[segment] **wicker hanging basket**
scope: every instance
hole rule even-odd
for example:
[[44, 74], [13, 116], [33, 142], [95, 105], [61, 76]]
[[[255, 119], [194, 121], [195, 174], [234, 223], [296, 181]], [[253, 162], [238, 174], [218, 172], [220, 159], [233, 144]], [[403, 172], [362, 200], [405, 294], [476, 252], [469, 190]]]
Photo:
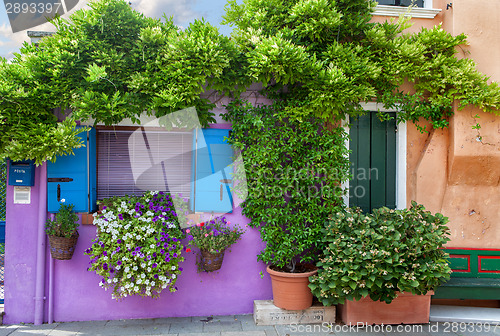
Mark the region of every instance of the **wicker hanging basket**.
[[50, 250], [52, 258], [60, 260], [69, 260], [72, 258], [79, 235], [77, 231], [73, 236], [69, 238], [63, 237], [53, 236], [49, 235]]
[[223, 261], [225, 251], [223, 249], [221, 252], [214, 254], [206, 250], [200, 250], [201, 254], [201, 267], [203, 271], [208, 272], [212, 272], [220, 269]]

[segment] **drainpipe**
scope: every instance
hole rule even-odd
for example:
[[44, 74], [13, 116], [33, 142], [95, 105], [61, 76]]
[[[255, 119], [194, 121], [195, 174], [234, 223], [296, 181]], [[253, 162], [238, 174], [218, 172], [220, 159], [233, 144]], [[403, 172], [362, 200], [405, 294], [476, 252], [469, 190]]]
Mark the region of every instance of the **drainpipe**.
[[[53, 298], [53, 293], [54, 271], [54, 260], [53, 258], [49, 258], [49, 277], [48, 298], [48, 324], [52, 324], [54, 321]], [[55, 215], [51, 213], [51, 220], [55, 220]]]
[[38, 225], [37, 249], [36, 272], [35, 295], [34, 299], [35, 303], [34, 325], [41, 325], [43, 322], [44, 307], [45, 267], [46, 243], [45, 225], [47, 217], [47, 168], [46, 163], [39, 167], [40, 172], [39, 187], [39, 192]]

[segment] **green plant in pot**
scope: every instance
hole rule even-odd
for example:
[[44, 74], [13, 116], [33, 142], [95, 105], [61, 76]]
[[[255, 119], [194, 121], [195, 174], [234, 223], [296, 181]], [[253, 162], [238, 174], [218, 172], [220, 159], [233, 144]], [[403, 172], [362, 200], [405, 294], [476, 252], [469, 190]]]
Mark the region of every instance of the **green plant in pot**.
[[[428, 323], [430, 303], [430, 295], [423, 299], [423, 295], [430, 293], [445, 280], [449, 279], [451, 270], [446, 259], [447, 254], [441, 249], [448, 239], [449, 231], [446, 225], [448, 218], [438, 213], [434, 215], [427, 211], [422, 205], [412, 202], [410, 209], [396, 210], [385, 208], [374, 209], [372, 214], [365, 214], [359, 208], [349, 209], [332, 214], [323, 231], [324, 255], [317, 264], [319, 268], [318, 274], [311, 278], [310, 288], [315, 296], [325, 305], [342, 304], [342, 318], [345, 323], [383, 323], [387, 324], [400, 323]], [[406, 307], [412, 307], [410, 311], [401, 303], [405, 296], [415, 301]], [[374, 309], [359, 307], [364, 301]], [[417, 315], [421, 303], [423, 316]], [[396, 313], [392, 312], [390, 307], [396, 308]], [[410, 314], [403, 316], [404, 310]]]
[[[258, 259], [268, 265], [267, 269], [273, 282], [273, 293], [274, 303], [277, 307], [294, 310], [304, 309], [312, 304], [312, 295], [308, 287], [308, 277], [314, 273], [321, 240], [323, 225], [329, 214], [328, 209], [341, 204], [344, 193], [340, 184], [347, 179], [348, 166], [347, 151], [344, 146], [346, 134], [341, 127], [329, 127], [317, 119], [310, 118], [299, 121], [288, 118], [276, 118], [282, 107], [278, 103], [271, 106], [253, 107], [242, 104], [229, 105], [227, 118], [233, 123], [233, 130], [229, 141], [237, 149], [241, 150], [244, 164], [236, 165], [234, 180], [239, 181], [246, 177], [246, 198], [242, 205], [242, 213], [251, 220], [250, 226], [259, 229], [265, 247], [258, 256]], [[297, 286], [289, 289], [277, 288], [289, 280]], [[241, 192], [240, 188], [241, 184], [236, 184], [236, 190]]]
[[54, 219], [48, 219], [45, 227], [45, 231], [48, 236], [49, 240], [51, 254], [54, 259], [64, 260], [68, 260], [72, 258], [79, 235], [77, 230], [79, 225], [78, 222], [79, 218], [77, 214], [73, 212], [74, 205], [70, 204], [65, 204], [64, 201], [61, 201], [59, 210]]

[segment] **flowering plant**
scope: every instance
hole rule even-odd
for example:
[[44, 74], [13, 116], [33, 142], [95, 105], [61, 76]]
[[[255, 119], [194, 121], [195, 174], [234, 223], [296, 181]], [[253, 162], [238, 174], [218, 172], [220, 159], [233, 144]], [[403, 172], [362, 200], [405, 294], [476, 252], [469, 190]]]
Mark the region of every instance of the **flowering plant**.
[[103, 277], [99, 286], [113, 289], [113, 297], [118, 299], [133, 295], [159, 297], [160, 292], [167, 287], [171, 293], [176, 291], [175, 283], [182, 270], [179, 265], [184, 259], [181, 255], [183, 248], [181, 241], [183, 234], [179, 226], [178, 215], [175, 210], [173, 196], [160, 192], [148, 192], [143, 196], [134, 196], [114, 197], [105, 200], [101, 214], [95, 215], [94, 223], [98, 226], [97, 235], [91, 248], [87, 249], [86, 253], [90, 258], [91, 266], [88, 271], [94, 271], [99, 275]]
[[191, 236], [188, 236], [190, 245], [198, 247], [201, 250], [207, 251], [213, 254], [218, 253], [223, 251], [240, 239], [244, 231], [240, 227], [236, 226], [233, 228], [226, 226], [230, 224], [223, 215], [219, 217], [216, 217], [208, 221], [200, 223], [186, 230], [186, 233]]
[[48, 219], [45, 226], [45, 231], [47, 235], [59, 237], [64, 237], [69, 238], [77, 234], [78, 222], [78, 216], [73, 210], [74, 204], [64, 204], [64, 200], [61, 200], [60, 207], [58, 212], [55, 216], [55, 220]]
[[332, 214], [323, 232], [324, 255], [317, 264], [319, 268], [317, 275], [311, 277], [310, 287], [313, 293], [324, 305], [341, 304], [348, 300], [358, 300], [369, 295], [372, 300], [390, 302], [397, 297], [399, 292], [408, 292], [419, 295], [435, 289], [444, 280], [449, 279], [451, 271], [446, 258], [447, 254], [441, 249], [448, 240], [449, 230], [446, 225], [448, 218], [438, 213], [433, 215], [421, 205], [413, 202], [410, 209], [394, 210], [385, 207], [374, 209], [372, 214], [365, 214], [358, 208], [350, 209]]

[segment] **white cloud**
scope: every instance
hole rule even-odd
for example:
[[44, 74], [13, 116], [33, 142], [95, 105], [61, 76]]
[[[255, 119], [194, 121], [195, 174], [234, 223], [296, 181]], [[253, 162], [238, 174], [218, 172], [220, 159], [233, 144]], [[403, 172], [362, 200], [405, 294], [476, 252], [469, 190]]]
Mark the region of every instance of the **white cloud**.
[[168, 17], [173, 16], [175, 25], [184, 25], [189, 21], [191, 21], [196, 18], [201, 18], [201, 15], [192, 9], [196, 0], [132, 0], [132, 8], [142, 13], [147, 16], [152, 17], [161, 18], [164, 14]]
[[[0, 56], [8, 59], [12, 59], [14, 57], [14, 53], [17, 53], [24, 42], [30, 42], [30, 39], [27, 34], [27, 30], [36, 31], [55, 31], [55, 27], [50, 23], [48, 22], [30, 29], [14, 33], [13, 34], [9, 22], [5, 22], [0, 25]], [[86, 7], [88, 1], [81, 1], [68, 13], [62, 17], [67, 18], [70, 14], [79, 9]]]
[[[168, 17], [173, 16], [175, 24], [185, 28], [190, 21], [201, 18], [201, 14], [193, 9], [196, 0], [129, 0], [132, 4], [132, 8], [142, 13], [146, 16], [151, 17], [161, 18], [164, 14]], [[12, 60], [14, 52], [18, 52], [24, 41], [30, 42], [27, 34], [27, 30], [16, 33], [12, 33], [10, 25], [8, 21], [0, 24], [0, 56], [4, 57]], [[46, 23], [28, 30], [36, 31], [55, 31], [55, 27], [51, 23]], [[81, 0], [70, 12], [62, 17], [66, 18], [72, 13], [87, 6], [88, 1]]]

